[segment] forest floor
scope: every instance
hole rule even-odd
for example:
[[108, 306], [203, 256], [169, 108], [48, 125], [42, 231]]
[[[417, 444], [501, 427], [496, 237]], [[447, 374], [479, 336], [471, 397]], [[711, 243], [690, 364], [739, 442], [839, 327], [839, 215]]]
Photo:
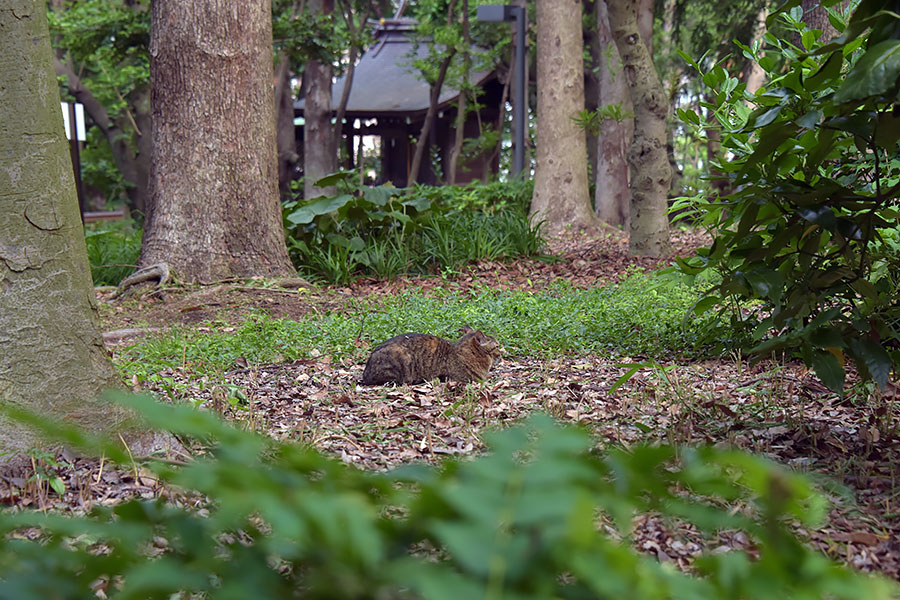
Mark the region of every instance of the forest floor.
[[[561, 356], [548, 359], [507, 355], [481, 384], [441, 383], [394, 387], [370, 387], [358, 385], [364, 364], [323, 354], [294, 362], [253, 366], [238, 362], [223, 375], [227, 385], [242, 391], [247, 401], [233, 408], [215, 388], [186, 370], [170, 369], [163, 374], [182, 385], [192, 401], [269, 435], [308, 443], [345, 462], [366, 469], [384, 469], [410, 461], [437, 462], [443, 457], [482, 451], [481, 432], [518, 421], [538, 409], [566, 422], [579, 423], [593, 431], [599, 447], [651, 441], [688, 444], [726, 444], [766, 456], [815, 478], [833, 503], [827, 524], [798, 534], [831, 556], [861, 569], [900, 578], [900, 413], [896, 408], [900, 387], [893, 384], [883, 393], [834, 395], [800, 363], [763, 361], [752, 366], [740, 356], [675, 364], [667, 362], [641, 370], [612, 394], [609, 389], [625, 371], [624, 360], [595, 355]], [[539, 289], [562, 277], [579, 286], [605, 285], [618, 280], [631, 265], [654, 269], [661, 261], [628, 258], [626, 239], [614, 233], [587, 238], [573, 237], [555, 242], [549, 250], [563, 260], [550, 264], [533, 260], [481, 263], [447, 277], [407, 278], [391, 281], [359, 280], [349, 286], [296, 291], [236, 282], [201, 288], [173, 288], [142, 298], [106, 304], [106, 293], [98, 293], [107, 345], [114, 355], [138, 337], [179, 325], [227, 330], [261, 309], [276, 317], [300, 318], [311, 313], [338, 310], [353, 298], [396, 293], [410, 286], [467, 290], [479, 282], [494, 287]], [[0, 502], [79, 511], [93, 503], [114, 503], [134, 494], [153, 498], [159, 487], [140, 471], [112, 471], [96, 461], [61, 456], [54, 470], [67, 486], [62, 498], [43, 490], [25, 474], [0, 481]], [[753, 542], [743, 533], [725, 530], [713, 538], [703, 537], [693, 527], [648, 515], [636, 520], [635, 547], [687, 570], [698, 553], [752, 548]], [[702, 235], [675, 233], [675, 252], [684, 255], [704, 242]]]

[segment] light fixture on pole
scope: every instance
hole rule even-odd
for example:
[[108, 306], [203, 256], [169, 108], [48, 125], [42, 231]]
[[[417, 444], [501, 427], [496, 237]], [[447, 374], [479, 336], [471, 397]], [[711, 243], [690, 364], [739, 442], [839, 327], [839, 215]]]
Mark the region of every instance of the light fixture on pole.
[[516, 21], [514, 76], [515, 80], [514, 93], [513, 120], [514, 124], [513, 147], [513, 166], [512, 173], [514, 177], [519, 176], [524, 169], [525, 160], [524, 156], [525, 124], [525, 43], [526, 21], [527, 15], [524, 7], [509, 5], [479, 5], [477, 9], [477, 20], [485, 22], [501, 22]]

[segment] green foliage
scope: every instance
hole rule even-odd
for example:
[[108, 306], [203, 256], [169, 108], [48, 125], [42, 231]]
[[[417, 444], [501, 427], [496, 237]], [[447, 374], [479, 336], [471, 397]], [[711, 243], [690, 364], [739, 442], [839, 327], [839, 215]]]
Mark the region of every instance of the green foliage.
[[316, 198], [309, 202], [294, 201], [284, 204], [284, 220], [288, 236], [288, 247], [299, 270], [335, 283], [345, 283], [362, 274], [385, 278], [408, 272], [425, 273], [446, 268], [454, 269], [469, 261], [540, 254], [544, 244], [538, 226], [531, 225], [526, 212], [533, 184], [520, 182], [431, 187], [420, 185], [402, 190], [388, 185], [375, 187], [355, 186], [355, 172], [343, 171], [320, 180], [317, 185], [338, 185], [337, 196]]
[[[488, 438], [490, 453], [475, 459], [446, 462], [439, 470], [415, 465], [387, 473], [368, 473], [325, 458], [311, 450], [232, 428], [206, 413], [122, 397], [118, 401], [139, 411], [148, 427], [169, 429], [183, 437], [201, 441], [207, 450], [186, 465], [152, 460], [147, 467], [176, 490], [198, 491], [201, 504], [132, 499], [114, 507], [99, 507], [83, 518], [33, 512], [0, 512], [0, 597], [22, 599], [91, 598], [98, 589], [111, 598], [165, 599], [190, 595], [208, 598], [448, 598], [689, 598], [694, 599], [847, 598], [888, 599], [897, 585], [840, 567], [796, 540], [785, 523], [818, 524], [827, 506], [806, 480], [750, 455], [713, 448], [679, 451], [666, 447], [638, 447], [601, 456], [588, 452], [592, 442], [584, 432], [557, 426], [542, 416]], [[651, 512], [693, 523], [701, 532], [740, 528], [753, 537], [757, 559], [739, 551], [698, 558], [699, 578], [680, 573], [650, 557], [638, 555], [628, 545], [634, 514]], [[120, 447], [92, 440], [70, 427], [48, 425], [42, 417], [17, 414], [34, 426], [128, 464]], [[37, 541], [16, 534], [25, 528], [38, 528]], [[746, 508], [732, 511], [729, 502]], [[608, 527], [598, 527], [598, 514]]]
[[135, 270], [141, 247], [142, 232], [132, 221], [116, 221], [86, 226], [85, 239], [94, 285], [117, 285]]
[[602, 133], [604, 121], [613, 121], [620, 123], [625, 120], [634, 118], [633, 112], [628, 112], [624, 111], [621, 104], [606, 104], [592, 111], [586, 109], [581, 111], [577, 116], [572, 118], [578, 127], [595, 136]]
[[[777, 15], [787, 29], [799, 32], [807, 55], [785, 41], [767, 33], [764, 59], [757, 50], [741, 44], [743, 52], [769, 70], [770, 84], [751, 98], [720, 66], [702, 75], [705, 83], [715, 90], [717, 102], [705, 105], [722, 126], [722, 143], [731, 158], [718, 167], [729, 176], [734, 192], [719, 198], [696, 197], [680, 204], [694, 206], [696, 217], [714, 234], [714, 245], [679, 265], [688, 274], [714, 268], [723, 278], [697, 309], [707, 309], [716, 304], [732, 307], [733, 324], [753, 332], [757, 354], [786, 351], [800, 355], [832, 390], [843, 389], [845, 356], [854, 360], [862, 376], [883, 386], [900, 363], [900, 308], [895, 287], [900, 275], [900, 257], [896, 243], [900, 216], [897, 205], [900, 176], [900, 123], [895, 110], [900, 61], [896, 59], [897, 40], [884, 38], [896, 22], [894, 14], [878, 13], [881, 3], [867, 0], [859, 5], [842, 37], [824, 46], [800, 20], [802, 9], [797, 6]], [[686, 121], [700, 124], [699, 115], [681, 112]], [[867, 26], [873, 29], [868, 39], [859, 36]], [[831, 19], [844, 29], [835, 12]], [[747, 299], [758, 301], [748, 308]]]
[[123, 111], [129, 110], [128, 98], [131, 93], [149, 87], [149, 59], [150, 11], [147, 1], [140, 0], [126, 4], [120, 0], [80, 0], [66, 4], [63, 10], [49, 12], [48, 17], [54, 46], [68, 53], [76, 65], [75, 69], [85, 85], [104, 106], [112, 119], [116, 119]]
[[679, 283], [637, 273], [619, 285], [581, 290], [561, 283], [543, 292], [520, 291], [504, 292], [485, 287], [464, 295], [445, 290], [424, 291], [413, 289], [378, 299], [356, 301], [340, 311], [312, 314], [300, 320], [274, 319], [260, 313], [253, 316], [231, 333], [205, 333], [190, 329], [175, 329], [163, 335], [145, 338], [138, 344], [120, 352], [119, 364], [128, 377], [149, 378], [166, 368], [182, 368], [206, 374], [230, 368], [239, 357], [255, 365], [326, 355], [364, 360], [370, 347], [401, 332], [422, 332], [453, 338], [464, 323], [498, 337], [509, 355], [557, 356], [561, 353], [598, 354], [628, 357], [682, 358], [701, 356], [712, 350], [739, 346], [723, 321], [710, 314], [690, 320], [683, 318], [700, 297], [697, 290]]

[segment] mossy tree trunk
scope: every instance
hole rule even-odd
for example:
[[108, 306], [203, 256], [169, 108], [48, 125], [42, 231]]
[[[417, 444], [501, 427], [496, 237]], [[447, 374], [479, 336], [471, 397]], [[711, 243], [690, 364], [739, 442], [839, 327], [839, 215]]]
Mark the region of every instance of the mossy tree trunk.
[[150, 52], [153, 141], [150, 195], [155, 207], [146, 228], [139, 265], [166, 263], [184, 281], [205, 283], [236, 277], [296, 275], [287, 254], [279, 202], [273, 82], [271, 11], [269, 0], [156, 0], [151, 4], [152, 20]]
[[[69, 149], [65, 136], [46, 15], [46, 3], [39, 0], [0, 3], [0, 404], [15, 405], [95, 431], [115, 426], [121, 414], [93, 402], [101, 390], [119, 385], [119, 378], [106, 353], [102, 340], [76, 194]], [[38, 443], [31, 433], [0, 418], [0, 452], [24, 450]]]
[[585, 107], [581, 0], [537, 0], [537, 160], [534, 189], [530, 214], [532, 220], [544, 222], [544, 231], [552, 237], [570, 228], [574, 230], [595, 226], [598, 222], [592, 210], [588, 184], [586, 143], [584, 133], [573, 120]]
[[607, 3], [609, 23], [621, 58], [634, 109], [634, 135], [628, 154], [631, 193], [629, 250], [631, 255], [658, 257], [669, 253], [669, 231], [667, 213], [667, 195], [670, 187], [671, 173], [666, 147], [666, 119], [668, 111], [667, 98], [638, 25], [638, 8], [642, 3], [637, 0], [619, 0]]

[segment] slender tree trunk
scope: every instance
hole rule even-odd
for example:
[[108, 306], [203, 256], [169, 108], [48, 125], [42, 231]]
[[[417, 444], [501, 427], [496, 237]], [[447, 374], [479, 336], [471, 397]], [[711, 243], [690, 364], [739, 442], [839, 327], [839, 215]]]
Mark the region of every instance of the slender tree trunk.
[[[597, 139], [596, 183], [594, 205], [597, 216], [603, 222], [628, 229], [630, 195], [628, 179], [628, 166], [626, 158], [630, 135], [633, 128], [633, 118], [619, 122], [611, 119], [603, 121], [601, 133]], [[602, 58], [599, 73], [600, 106], [619, 105], [624, 113], [632, 113], [632, 106], [624, 74], [624, 69], [609, 26], [606, 0], [596, 0], [598, 39]]]
[[277, 147], [279, 192], [282, 199], [288, 199], [292, 197], [290, 184], [293, 179], [294, 172], [300, 158], [297, 149], [294, 120], [293, 95], [291, 91], [291, 72], [286, 54], [282, 51], [278, 56], [278, 62], [275, 71], [276, 132]]
[[457, 172], [464, 138], [467, 107], [468, 83], [471, 66], [470, 47], [471, 43], [469, 29], [469, 9], [468, 0], [462, 0], [463, 58], [462, 82], [458, 102], [454, 144], [451, 151], [447, 176], [449, 185], [455, 185], [457, 178]]
[[84, 105], [86, 113], [100, 129], [110, 146], [116, 166], [125, 181], [129, 184], [126, 190], [129, 209], [145, 216], [150, 212], [148, 187], [150, 164], [151, 128], [148, 87], [139, 88], [129, 94], [130, 105], [127, 110], [132, 111], [112, 121], [105, 107], [86, 87], [70, 65], [54, 57], [54, 66], [57, 75], [65, 77], [68, 90], [76, 101]]
[[653, 27], [654, 17], [653, 13], [654, 5], [654, 0], [637, 0], [637, 27], [642, 39], [646, 45], [649, 56], [653, 58]]
[[[585, 110], [589, 112], [595, 112], [600, 107], [600, 72], [606, 59], [603, 53], [603, 48], [600, 43], [598, 25], [598, 11], [602, 0], [582, 0], [582, 11], [588, 18], [584, 19], [583, 34], [584, 47], [588, 50], [590, 58], [589, 63], [585, 64], [584, 76], [585, 98]], [[589, 184], [592, 180], [596, 185], [597, 175], [596, 170], [598, 158], [599, 132], [595, 130], [586, 129], [585, 133], [589, 170]]]
[[530, 216], [533, 221], [544, 221], [544, 230], [549, 236], [557, 235], [569, 228], [576, 230], [598, 224], [590, 203], [587, 169], [587, 153], [584, 133], [573, 120], [584, 107], [584, 80], [581, 11], [581, 0], [537, 0], [537, 74], [538, 94], [537, 117], [537, 162]]
[[449, 54], [444, 59], [441, 64], [437, 80], [432, 88], [430, 104], [421, 130], [415, 147], [415, 151], [408, 178], [407, 185], [410, 186], [417, 182], [425, 152], [428, 146], [429, 136], [437, 110], [437, 106], [445, 78], [452, 59], [455, 54], [455, 50], [451, 50]]
[[[0, 4], [0, 197], [0, 392], [0, 404], [22, 407], [96, 431], [117, 426], [122, 413], [94, 403], [97, 393], [120, 384], [103, 345], [76, 195], [69, 148], [65, 138], [44, 2], [36, 0]], [[38, 442], [31, 433], [0, 416], [0, 452], [19, 451], [34, 447]]]
[[[417, 182], [422, 161], [429, 143], [429, 135], [437, 111], [437, 107], [443, 85], [450, 65], [456, 52], [456, 48], [447, 48], [447, 54], [441, 63], [437, 79], [432, 87], [429, 107], [420, 133], [418, 137], [408, 178], [407, 185], [412, 185]], [[447, 19], [448, 25], [453, 21], [457, 0], [450, 0]]]
[[153, 167], [149, 186], [156, 205], [146, 229], [140, 260], [141, 267], [166, 262], [184, 281], [211, 282], [234, 277], [295, 275], [287, 254], [278, 198], [270, 2], [266, 0], [247, 0], [236, 4], [227, 0], [153, 0], [150, 44], [152, 104], [154, 124]]
[[[343, 138], [343, 129], [346, 110], [353, 84], [356, 64], [361, 50], [359, 39], [360, 35], [359, 30], [355, 22], [352, 3], [339, 0], [342, 15], [352, 38], [348, 54], [348, 64], [345, 77], [345, 83], [341, 97], [335, 111], [335, 119], [333, 137], [333, 151], [337, 161], [337, 152]], [[373, 4], [368, 4], [360, 17], [360, 27], [364, 27], [370, 13], [373, 8]], [[348, 161], [352, 164], [352, 139], [348, 139], [348, 146]]]
[[[304, 131], [304, 198], [310, 199], [315, 197], [333, 195], [336, 191], [335, 187], [320, 188], [315, 186], [316, 181], [338, 170], [337, 149], [333, 137], [331, 122], [333, 113], [332, 92], [333, 67], [330, 61], [326, 63], [315, 58], [307, 62], [303, 79], [303, 86], [305, 90]], [[311, 0], [307, 6], [312, 13], [329, 15], [333, 14], [333, 0]]]
[[667, 212], [667, 194], [670, 186], [671, 172], [666, 151], [666, 121], [668, 106], [665, 92], [657, 75], [651, 56], [638, 28], [638, 6], [641, 0], [618, 0], [608, 3], [608, 16], [613, 36], [625, 67], [625, 76], [630, 91], [635, 113], [634, 138], [628, 153], [631, 181], [630, 239], [629, 250], [632, 255], [658, 257], [669, 253], [669, 234]]

